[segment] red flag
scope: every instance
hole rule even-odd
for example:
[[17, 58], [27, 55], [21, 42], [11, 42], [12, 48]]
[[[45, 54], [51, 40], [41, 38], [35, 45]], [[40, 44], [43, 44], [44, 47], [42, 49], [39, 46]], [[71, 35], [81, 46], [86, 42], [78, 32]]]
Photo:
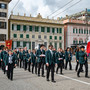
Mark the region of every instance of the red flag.
[[4, 41], [6, 42], [6, 48], [7, 46], [9, 50], [10, 49], [12, 48], [12, 40], [8, 40]]
[[90, 53], [90, 40], [87, 45], [87, 53]]

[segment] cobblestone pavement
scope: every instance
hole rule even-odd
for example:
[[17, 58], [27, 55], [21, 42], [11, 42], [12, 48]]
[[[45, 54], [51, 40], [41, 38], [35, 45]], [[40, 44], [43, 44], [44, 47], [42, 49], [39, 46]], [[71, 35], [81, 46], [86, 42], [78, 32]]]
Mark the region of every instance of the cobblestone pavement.
[[[56, 83], [52, 83], [51, 81], [49, 82], [46, 81], [46, 78], [40, 77], [37, 76], [37, 75], [30, 73], [32, 72], [25, 71], [22, 69], [18, 68], [14, 69], [14, 80], [12, 81], [8, 80], [6, 76], [6, 75], [3, 74], [2, 70], [0, 70], [0, 90], [90, 90], [90, 78], [88, 78], [88, 79], [83, 76], [86, 74], [82, 73], [79, 75], [82, 77], [78, 78], [77, 75], [77, 74], [74, 69], [75, 67], [75, 63], [73, 63], [73, 69], [72, 71], [68, 70], [63, 70], [64, 75], [56, 74], [55, 73], [55, 77]], [[89, 77], [90, 75], [90, 63], [89, 65]]]

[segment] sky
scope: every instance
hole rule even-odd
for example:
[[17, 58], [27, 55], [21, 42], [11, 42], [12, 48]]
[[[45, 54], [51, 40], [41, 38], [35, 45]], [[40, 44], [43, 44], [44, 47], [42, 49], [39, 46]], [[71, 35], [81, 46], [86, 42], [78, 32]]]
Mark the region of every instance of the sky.
[[[13, 14], [17, 15], [19, 11], [20, 16], [21, 15], [25, 15], [23, 14], [26, 13], [26, 16], [30, 16], [30, 14], [34, 17], [36, 17], [38, 14], [39, 13], [41, 14], [43, 18], [47, 18], [48, 15], [50, 19], [51, 18], [64, 17], [67, 15], [71, 15], [78, 12], [85, 10], [86, 8], [90, 9], [90, 5], [88, 4], [90, 4], [90, 0], [80, 0], [82, 1], [78, 0], [20, 0], [18, 4], [16, 6], [13, 11]], [[17, 2], [19, 0], [12, 0], [9, 4], [9, 15], [10, 15], [13, 8]], [[79, 3], [72, 7], [71, 6], [77, 2], [80, 1]], [[56, 13], [52, 14], [54, 11], [55, 11], [58, 10]], [[63, 12], [66, 8], [67, 10], [64, 12]], [[65, 6], [64, 8], [60, 8], [64, 6]], [[68, 3], [70, 4], [66, 5]], [[68, 2], [72, 2], [70, 3]], [[68, 8], [70, 9], [67, 9]], [[51, 14], [53, 15], [50, 15]]]

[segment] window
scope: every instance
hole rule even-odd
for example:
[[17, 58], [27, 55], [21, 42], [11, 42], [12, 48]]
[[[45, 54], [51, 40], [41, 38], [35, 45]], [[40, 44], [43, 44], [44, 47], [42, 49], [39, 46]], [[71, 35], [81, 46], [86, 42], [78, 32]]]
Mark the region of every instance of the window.
[[59, 33], [59, 29], [57, 27], [57, 33]]
[[41, 35], [38, 35], [38, 38], [41, 39]]
[[23, 47], [26, 47], [27, 42], [24, 41], [23, 43]]
[[35, 32], [39, 32], [39, 26], [35, 26]]
[[20, 47], [20, 41], [17, 41], [17, 47]]
[[47, 27], [47, 33], [50, 33], [50, 27]]
[[31, 49], [31, 42], [29, 42], [29, 49]]
[[6, 22], [0, 22], [0, 29], [6, 29]]
[[54, 39], [57, 40], [57, 36], [55, 36]]
[[32, 31], [32, 26], [29, 26], [29, 31]]
[[17, 38], [17, 34], [13, 34], [13, 37], [16, 38]]
[[62, 43], [60, 41], [59, 46], [61, 49], [62, 47]]
[[32, 50], [35, 49], [35, 42], [32, 42]]
[[61, 27], [59, 33], [62, 33], [62, 29]]
[[55, 48], [57, 51], [57, 43], [55, 41]]
[[79, 33], [80, 35], [80, 31], [81, 31], [79, 28]]
[[41, 32], [45, 32], [45, 27], [41, 27]]
[[82, 35], [83, 33], [83, 28], [81, 31]]
[[75, 33], [75, 29], [73, 29], [73, 33]]
[[27, 33], [26, 38], [29, 38], [29, 34], [28, 35]]
[[47, 42], [44, 42], [45, 47], [47, 48]]
[[6, 39], [6, 34], [0, 34], [0, 41], [5, 41]]
[[0, 12], [0, 17], [7, 17], [7, 14], [4, 12]]
[[12, 30], [14, 30], [14, 24], [12, 24]]
[[50, 36], [50, 39], [52, 39], [52, 36]]
[[55, 28], [52, 28], [52, 33], [55, 33]]
[[88, 35], [88, 31], [87, 29], [87, 33]]
[[23, 30], [26, 31], [27, 27], [26, 29], [26, 25], [23, 25]]
[[35, 38], [35, 35], [32, 35], [32, 38]]
[[2, 3], [0, 3], [0, 8], [5, 9], [7, 9], [7, 5]]
[[52, 45], [52, 42], [50, 42], [50, 45]]
[[78, 33], [78, 30], [76, 28], [76, 33]]
[[60, 35], [59, 40], [62, 40], [62, 37]]
[[17, 30], [20, 30], [20, 25], [17, 25]]
[[23, 38], [23, 34], [20, 34], [20, 38]]
[[44, 36], [44, 39], [47, 39], [47, 36]]
[[82, 44], [83, 42], [83, 40], [81, 40], [80, 39], [79, 44]]
[[84, 34], [86, 34], [86, 30], [84, 30]]

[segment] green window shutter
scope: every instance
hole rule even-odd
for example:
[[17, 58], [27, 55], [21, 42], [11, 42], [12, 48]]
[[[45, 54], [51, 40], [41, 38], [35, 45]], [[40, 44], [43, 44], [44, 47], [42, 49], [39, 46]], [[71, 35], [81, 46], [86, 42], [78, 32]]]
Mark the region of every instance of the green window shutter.
[[55, 33], [55, 28], [52, 28], [52, 33]]
[[26, 31], [27, 27], [26, 29], [26, 25], [23, 25], [23, 31]]
[[88, 31], [87, 29], [87, 33], [88, 35]]
[[17, 25], [17, 30], [20, 30], [20, 25]]
[[29, 49], [31, 49], [31, 42], [29, 42]]
[[75, 44], [75, 40], [74, 39], [73, 44]]
[[20, 41], [17, 41], [17, 47], [20, 47]]
[[20, 34], [20, 38], [23, 38], [23, 34]]
[[52, 42], [50, 42], [50, 45], [52, 45]]
[[41, 27], [41, 32], [45, 32], [45, 27]]
[[23, 47], [26, 47], [26, 43], [28, 43], [24, 41], [23, 43]]
[[52, 39], [52, 36], [50, 36], [50, 39]]
[[55, 41], [55, 48], [57, 51], [57, 43]]
[[59, 29], [57, 27], [57, 33], [59, 33]]
[[57, 40], [57, 36], [55, 36], [54, 39]]
[[35, 26], [35, 32], [39, 32], [39, 26]]
[[12, 30], [14, 30], [14, 24], [12, 24]]
[[83, 34], [83, 30], [81, 30], [82, 35]]
[[78, 30], [76, 28], [76, 33], [78, 33]]
[[75, 33], [75, 29], [73, 29], [73, 33]]
[[86, 34], [86, 30], [84, 30], [84, 34]]
[[27, 33], [26, 38], [29, 38], [29, 34], [28, 35]]
[[79, 30], [79, 35], [80, 33], [80, 28]]
[[59, 40], [62, 40], [62, 37], [60, 35]]
[[58, 33], [62, 33], [62, 28], [60, 28], [60, 32]]
[[29, 26], [29, 31], [32, 31], [32, 26]]
[[50, 27], [47, 27], [47, 33], [50, 33]]
[[59, 43], [59, 47], [62, 48], [62, 43]]
[[17, 34], [13, 34], [13, 37], [16, 38], [17, 38]]

